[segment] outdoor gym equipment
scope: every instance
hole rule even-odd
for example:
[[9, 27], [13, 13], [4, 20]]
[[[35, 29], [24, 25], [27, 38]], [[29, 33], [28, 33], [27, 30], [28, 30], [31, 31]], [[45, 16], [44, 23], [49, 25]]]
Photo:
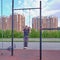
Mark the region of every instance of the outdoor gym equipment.
[[[13, 38], [14, 38], [13, 35], [13, 22], [14, 10], [28, 10], [39, 9], [40, 11], [39, 16], [40, 14], [40, 60], [42, 60], [42, 26], [41, 21], [42, 23], [41, 18], [41, 0], [40, 3], [40, 8], [26, 8], [14, 9], [14, 0], [12, 0], [12, 46], [13, 47]], [[14, 48], [12, 48], [11, 54], [13, 57], [13, 49]], [[30, 20], [30, 15], [29, 18]]]
[[[14, 21], [13, 22], [14, 18], [14, 10], [30, 10], [28, 11], [35, 9], [39, 9], [40, 11], [39, 16], [40, 14], [40, 60], [41, 60], [42, 56], [42, 31], [41, 27], [42, 29], [41, 18], [41, 0], [40, 3], [40, 7], [38, 8], [26, 8], [14, 9], [14, 0], [12, 0], [12, 36], [11, 47], [7, 47], [9, 48], [5, 49], [10, 51], [11, 48], [11, 56], [13, 56], [13, 42], [14, 36], [13, 29], [14, 25], [13, 27]], [[3, 2], [2, 4], [3, 0], [1, 0], [1, 18], [3, 14]], [[2, 50], [3, 48], [3, 23], [2, 25]], [[30, 16], [29, 17], [29, 27], [30, 25]], [[29, 14], [30, 15], [30, 11]], [[2, 20], [2, 18], [0, 19]], [[2, 22], [3, 22], [4, 21], [2, 21]]]

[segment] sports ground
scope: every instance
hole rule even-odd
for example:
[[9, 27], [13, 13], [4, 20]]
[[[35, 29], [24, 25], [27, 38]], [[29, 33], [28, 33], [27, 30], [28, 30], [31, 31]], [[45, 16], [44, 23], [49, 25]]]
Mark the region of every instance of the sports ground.
[[[0, 53], [0, 60], [40, 60], [39, 50], [23, 50], [19, 49], [21, 50], [15, 50], [14, 52], [14, 56], [10, 56], [10, 52], [8, 51], [3, 51], [4, 53], [2, 56]], [[60, 60], [60, 51], [58, 50], [46, 50], [42, 51], [42, 60]], [[1, 49], [0, 52], [1, 54]]]
[[[39, 46], [40, 46], [38, 41], [32, 42], [32, 41], [28, 43], [28, 49], [24, 50], [23, 47], [23, 42], [13, 42], [16, 44], [16, 48], [14, 50], [14, 54], [15, 55], [11, 56], [11, 51], [5, 50], [0, 50], [0, 60], [40, 60], [40, 55]], [[43, 47], [42, 52], [42, 60], [60, 60], [60, 50], [59, 46], [60, 48], [60, 43], [55, 41], [56, 42], [52, 42], [49, 38], [50, 42], [47, 41], [42, 43], [42, 49]], [[7, 48], [10, 44], [12, 42], [3, 42], [3, 48]], [[2, 45], [2, 42], [0, 42], [0, 49]], [[53, 38], [52, 40], [54, 40]], [[59, 40], [58, 38], [57, 40]], [[45, 40], [44, 39], [44, 41], [45, 41]], [[2, 55], [2, 53], [3, 53], [3, 54]]]

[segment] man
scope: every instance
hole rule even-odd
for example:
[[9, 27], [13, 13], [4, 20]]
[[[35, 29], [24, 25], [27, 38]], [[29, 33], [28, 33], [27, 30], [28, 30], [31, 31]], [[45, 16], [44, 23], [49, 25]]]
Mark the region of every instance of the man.
[[29, 31], [29, 27], [27, 26], [26, 25], [23, 31], [24, 31], [24, 48], [25, 50], [28, 46], [28, 41]]

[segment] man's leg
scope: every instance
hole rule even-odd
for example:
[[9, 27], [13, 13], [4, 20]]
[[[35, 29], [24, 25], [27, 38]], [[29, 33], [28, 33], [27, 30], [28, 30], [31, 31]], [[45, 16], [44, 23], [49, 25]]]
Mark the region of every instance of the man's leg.
[[24, 37], [24, 47], [27, 48], [28, 46], [28, 37]]

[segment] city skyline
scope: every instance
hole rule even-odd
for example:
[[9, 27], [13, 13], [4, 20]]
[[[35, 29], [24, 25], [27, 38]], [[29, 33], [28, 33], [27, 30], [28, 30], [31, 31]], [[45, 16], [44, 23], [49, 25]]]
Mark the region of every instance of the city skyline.
[[[58, 26], [60, 26], [60, 8], [59, 7], [60, 6], [60, 1], [59, 0], [42, 0], [42, 16], [57, 16], [58, 17]], [[39, 2], [40, 0], [31, 0], [29, 1], [29, 0], [14, 0], [15, 2], [14, 2], [14, 8], [26, 8], [27, 7], [28, 8], [28, 7], [32, 7], [33, 8], [33, 7], [39, 7]], [[12, 2], [12, 0], [3, 0], [3, 16], [9, 16], [11, 14], [12, 3], [11, 2]], [[26, 24], [29, 24], [28, 18], [29, 19], [29, 11], [27, 10], [27, 11], [13, 11], [18, 13], [23, 14], [26, 16], [26, 19], [27, 21], [26, 21]], [[39, 16], [39, 10], [31, 10], [30, 13], [31, 16], [30, 16], [30, 21], [32, 19], [32, 17]], [[0, 7], [0, 16], [1, 16], [1, 7]], [[0, 0], [0, 3], [1, 3], [1, 0]], [[30, 3], [28, 4], [28, 3]], [[36, 13], [36, 12], [38, 12]], [[1, 5], [0, 5], [1, 6]], [[31, 22], [31, 21], [30, 22]]]
[[[42, 16], [42, 28], [58, 28], [58, 18], [54, 16], [48, 16], [50, 17], [46, 16]], [[14, 30], [19, 31], [23, 31], [24, 28], [26, 24], [25, 23], [25, 16], [20, 14], [14, 14]], [[12, 28], [12, 15], [8, 16], [10, 17], [5, 16], [7, 17], [4, 16], [0, 17], [0, 29], [7, 30], [11, 30]], [[40, 30], [40, 17], [38, 16], [35, 17], [34, 18], [33, 16], [31, 26], [33, 27], [28, 26], [31, 28], [35, 29], [36, 30]], [[2, 17], [2, 22], [1, 20]], [[3, 25], [3, 29], [2, 27]]]
[[[52, 17], [50, 16], [51, 17], [43, 16], [42, 19], [42, 23], [41, 21], [42, 25], [42, 28], [58, 28], [58, 18], [53, 16]], [[32, 28], [38, 30], [40, 30], [40, 18], [39, 17], [35, 17], [33, 18], [32, 19]]]

